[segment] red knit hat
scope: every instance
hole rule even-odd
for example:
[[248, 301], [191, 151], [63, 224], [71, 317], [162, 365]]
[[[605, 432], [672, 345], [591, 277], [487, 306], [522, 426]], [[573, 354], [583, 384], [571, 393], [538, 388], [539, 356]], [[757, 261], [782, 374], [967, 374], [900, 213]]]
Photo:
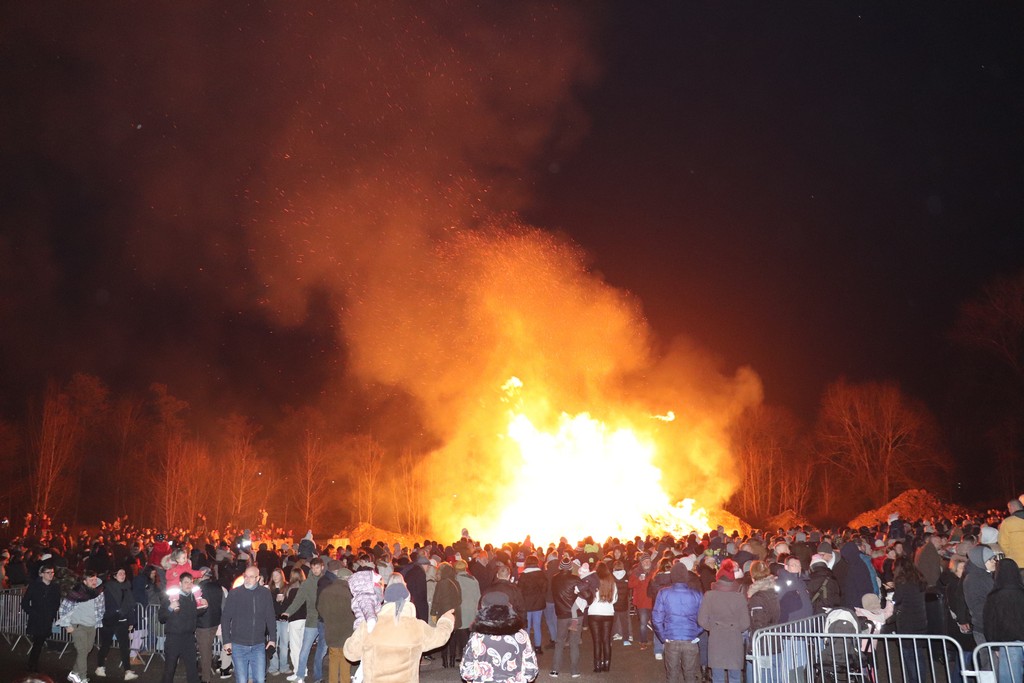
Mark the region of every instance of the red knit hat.
[[716, 580], [720, 580], [735, 581], [736, 564], [732, 559], [726, 558], [722, 563], [716, 574]]

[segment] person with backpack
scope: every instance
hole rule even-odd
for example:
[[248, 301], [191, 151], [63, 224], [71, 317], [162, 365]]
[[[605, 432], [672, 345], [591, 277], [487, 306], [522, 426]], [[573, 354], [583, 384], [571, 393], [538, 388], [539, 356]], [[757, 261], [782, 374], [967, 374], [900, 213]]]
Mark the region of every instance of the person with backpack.
[[807, 588], [810, 595], [813, 612], [819, 614], [841, 605], [842, 598], [840, 586], [824, 558], [816, 553], [811, 560], [809, 578], [807, 584]]

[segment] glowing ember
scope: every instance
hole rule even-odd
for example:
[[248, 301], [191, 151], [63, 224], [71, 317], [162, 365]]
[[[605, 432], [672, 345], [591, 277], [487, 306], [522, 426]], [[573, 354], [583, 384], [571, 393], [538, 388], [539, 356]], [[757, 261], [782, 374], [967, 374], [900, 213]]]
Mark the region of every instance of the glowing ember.
[[[520, 539], [530, 533], [534, 539], [556, 539], [562, 536], [575, 540], [587, 536], [630, 536], [647, 532], [682, 534], [694, 530], [702, 532], [710, 529], [707, 512], [694, 508], [694, 501], [688, 499], [674, 506], [662, 486], [662, 472], [653, 462], [657, 449], [652, 435], [638, 432], [628, 426], [610, 427], [587, 413], [572, 415], [562, 412], [551, 432], [538, 428], [516, 399], [523, 383], [515, 376], [502, 386], [514, 408], [510, 410], [506, 439], [512, 443], [508, 457], [521, 459], [520, 467], [511, 466], [512, 480], [501, 497], [505, 502], [491, 524], [479, 531], [480, 537], [496, 540]], [[654, 418], [665, 421], [675, 418], [670, 414]]]

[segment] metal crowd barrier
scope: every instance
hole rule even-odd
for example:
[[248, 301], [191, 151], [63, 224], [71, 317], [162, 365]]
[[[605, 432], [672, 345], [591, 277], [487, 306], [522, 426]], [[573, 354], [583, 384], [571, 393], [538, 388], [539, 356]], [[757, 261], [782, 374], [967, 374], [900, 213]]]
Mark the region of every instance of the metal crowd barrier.
[[[157, 605], [138, 605], [135, 626], [132, 639], [132, 649], [137, 650], [144, 663], [144, 670], [148, 670], [155, 656], [164, 657], [164, 625], [159, 622]], [[26, 635], [27, 623], [27, 615], [21, 608], [21, 600], [25, 589], [0, 590], [0, 637], [4, 638], [13, 651], [17, 648], [22, 640], [29, 641]], [[63, 656], [71, 642], [71, 637], [63, 628], [55, 626], [49, 640], [63, 645], [59, 656]], [[221, 640], [219, 634], [214, 641], [214, 655], [219, 655], [221, 648]], [[96, 646], [99, 647], [99, 630], [98, 628]]]
[[774, 632], [764, 629], [755, 633], [753, 639], [753, 683], [962, 683], [969, 677], [977, 677], [977, 671], [966, 668], [963, 650], [957, 641], [947, 636], [918, 635], [830, 634], [819, 632]]
[[974, 650], [973, 659], [974, 668], [978, 673], [979, 683], [1024, 683], [1024, 642], [991, 642], [980, 645]]

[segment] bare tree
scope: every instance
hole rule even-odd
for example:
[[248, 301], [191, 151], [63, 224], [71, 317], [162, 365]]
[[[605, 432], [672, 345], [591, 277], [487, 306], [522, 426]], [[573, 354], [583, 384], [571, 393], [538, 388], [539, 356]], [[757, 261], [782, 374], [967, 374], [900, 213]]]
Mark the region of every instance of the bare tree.
[[326, 494], [328, 487], [328, 452], [320, 433], [308, 427], [304, 432], [300, 448], [299, 456], [294, 463], [293, 477], [296, 483], [294, 490], [296, 505], [305, 528], [314, 529], [326, 506]]
[[417, 457], [411, 448], [405, 448], [395, 462], [396, 467], [390, 482], [390, 486], [395, 516], [399, 531], [405, 533], [414, 533], [422, 530], [422, 513], [419, 501], [420, 481], [417, 466]]
[[107, 389], [98, 379], [90, 375], [76, 374], [64, 389], [53, 382], [49, 384], [44, 398], [41, 423], [36, 446], [37, 460], [31, 482], [33, 495], [32, 502], [35, 512], [53, 515], [67, 508], [69, 501], [77, 499], [77, 486], [81, 462], [80, 446], [87, 437], [91, 426], [96, 424], [106, 409]]
[[743, 479], [735, 500], [738, 508], [745, 517], [762, 520], [788, 509], [803, 510], [806, 506], [815, 467], [804, 431], [796, 418], [788, 411], [779, 407], [759, 406], [744, 412], [732, 430], [732, 449], [740, 462]]
[[255, 437], [261, 429], [246, 418], [239, 415], [233, 415], [221, 422], [224, 434], [224, 443], [220, 458], [224, 471], [230, 473], [225, 482], [227, 493], [227, 515], [230, 520], [242, 524], [245, 513], [254, 517], [261, 503], [259, 499], [262, 486], [260, 479], [263, 463], [255, 447]]
[[893, 495], [910, 486], [928, 482], [928, 477], [938, 468], [942, 473], [950, 470], [949, 457], [941, 447], [935, 420], [924, 406], [905, 397], [896, 385], [889, 383], [850, 384], [840, 379], [827, 388], [822, 401], [818, 432], [821, 456], [826, 465], [847, 476], [850, 493], [860, 493], [871, 505], [878, 506], [889, 501]]
[[[113, 467], [116, 472], [134, 471], [138, 473], [144, 451], [145, 403], [134, 396], [118, 400], [112, 412]], [[129, 498], [134, 498], [130, 477], [114, 477], [112, 494], [114, 511], [127, 511]]]
[[346, 440], [343, 449], [348, 461], [352, 463], [353, 477], [353, 486], [355, 497], [355, 511], [359, 521], [373, 524], [374, 514], [380, 476], [385, 457], [385, 449], [370, 435], [351, 436]]
[[954, 338], [965, 345], [979, 349], [994, 356], [1012, 370], [1018, 380], [1024, 377], [1024, 282], [1024, 271], [1014, 276], [997, 279], [985, 287], [977, 298], [962, 304], [954, 332]]

